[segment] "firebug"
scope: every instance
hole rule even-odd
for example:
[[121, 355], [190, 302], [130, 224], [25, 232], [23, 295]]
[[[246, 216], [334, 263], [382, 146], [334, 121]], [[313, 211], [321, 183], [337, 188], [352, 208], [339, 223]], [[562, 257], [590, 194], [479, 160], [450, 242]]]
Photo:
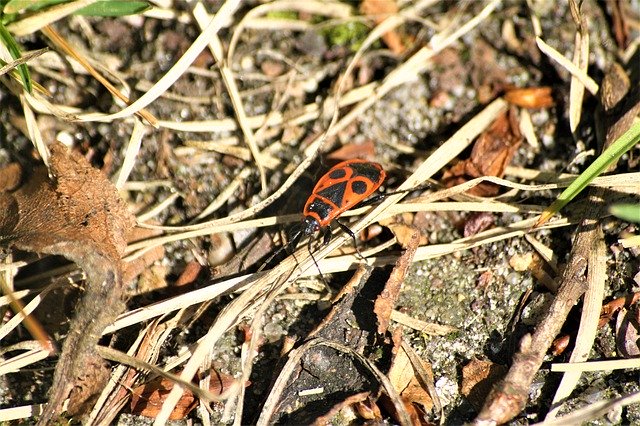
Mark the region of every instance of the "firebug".
[[303, 212], [304, 218], [297, 235], [292, 236], [292, 241], [295, 246], [301, 237], [310, 235], [321, 230], [323, 234], [324, 244], [328, 243], [331, 237], [331, 223], [334, 219], [346, 232], [353, 236], [353, 233], [336, 219], [343, 213], [364, 200], [378, 189], [387, 175], [380, 164], [358, 159], [354, 159], [341, 162], [332, 168], [324, 175], [318, 181], [306, 203]]
[[[323, 235], [323, 243], [328, 244], [331, 238], [331, 222], [335, 220], [337, 224], [355, 240], [355, 236], [351, 230], [337, 220], [339, 216], [364, 200], [376, 191], [386, 178], [386, 174], [381, 165], [377, 163], [359, 159], [354, 159], [341, 162], [333, 167], [319, 179], [305, 205], [303, 211], [304, 220], [293, 230], [290, 236], [290, 243], [284, 248], [297, 246], [302, 237], [311, 235], [316, 232], [321, 231]], [[269, 263], [280, 251], [280, 249], [268, 259], [263, 266]]]

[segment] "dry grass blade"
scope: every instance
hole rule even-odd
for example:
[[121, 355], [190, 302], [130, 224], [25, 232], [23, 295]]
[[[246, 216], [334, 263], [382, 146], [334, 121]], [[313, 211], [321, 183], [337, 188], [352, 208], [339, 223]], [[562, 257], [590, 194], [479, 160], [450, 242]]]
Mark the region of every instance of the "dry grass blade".
[[[262, 190], [266, 192], [267, 186], [265, 168], [255, 135], [248, 123], [247, 116], [238, 89], [233, 73], [225, 59], [222, 44], [220, 40], [216, 34], [212, 34], [209, 44], [209, 48], [215, 59], [218, 65], [240, 127], [254, 159], [259, 172]], [[202, 31], [203, 30], [209, 17], [205, 10], [202, 3], [198, 3], [194, 9], [194, 16]]]
[[49, 156], [49, 151], [43, 139], [42, 134], [39, 129], [35, 115], [30, 107], [26, 96], [21, 94], [20, 99], [23, 110], [29, 138], [36, 148], [44, 164], [48, 166]]
[[215, 395], [207, 390], [202, 389], [190, 382], [183, 380], [176, 375], [163, 370], [149, 363], [143, 361], [119, 351], [102, 346], [98, 346], [97, 351], [103, 358], [136, 368], [140, 370], [145, 370], [174, 382], [180, 387], [189, 390], [199, 397], [209, 402], [225, 400], [225, 395]]
[[15, 356], [0, 363], [0, 376], [10, 373], [14, 373], [25, 367], [36, 363], [43, 360], [51, 355], [51, 351], [42, 349], [32, 349]]
[[456, 327], [431, 323], [419, 320], [401, 312], [401, 311], [394, 310], [391, 314], [391, 320], [406, 327], [408, 327], [425, 334], [443, 336], [458, 331]]
[[15, 60], [8, 63], [0, 68], [0, 75], [5, 74], [18, 66], [38, 57], [49, 51], [49, 48], [44, 48], [22, 54], [23, 56]]
[[[118, 89], [105, 78], [78, 52], [51, 26], [45, 26], [42, 31], [52, 42], [68, 55], [74, 59], [79, 63], [114, 96], [126, 103], [129, 103], [129, 98], [127, 97]], [[142, 109], [136, 112], [139, 116], [147, 121], [152, 126], [157, 127], [157, 119], [147, 111]]]
[[115, 185], [116, 188], [121, 189], [127, 180], [135, 164], [136, 159], [141, 146], [142, 139], [145, 133], [145, 125], [139, 120], [134, 118], [134, 127], [126, 148], [123, 162], [117, 177]]
[[553, 363], [550, 370], [551, 372], [576, 373], [602, 371], [611, 371], [619, 369], [635, 369], [640, 368], [640, 358], [632, 358], [628, 359], [620, 359], [610, 360], [563, 363]]
[[68, 16], [85, 7], [97, 2], [99, 0], [78, 0], [53, 6], [46, 10], [38, 13], [31, 16], [7, 25], [8, 30], [17, 36], [24, 36], [35, 32], [42, 28]]
[[536, 42], [540, 50], [550, 58], [552, 59], [569, 72], [574, 77], [578, 79], [591, 94], [595, 96], [598, 92], [599, 88], [597, 83], [592, 78], [587, 75], [585, 71], [579, 68], [555, 49], [549, 45], [540, 38], [536, 36]]
[[81, 121], [109, 121], [121, 118], [127, 117], [141, 110], [158, 98], [184, 73], [206, 46], [209, 39], [231, 20], [233, 14], [240, 4], [240, 0], [227, 0], [212, 19], [205, 29], [196, 39], [186, 51], [183, 55], [161, 79], [156, 82], [152, 88], [134, 102], [115, 114], [106, 115], [93, 113], [80, 115], [79, 117]]
[[605, 415], [612, 410], [639, 403], [640, 401], [640, 392], [636, 392], [629, 395], [615, 399], [599, 401], [591, 404], [568, 415], [556, 419], [535, 424], [534, 426], [561, 426], [575, 424], [584, 424], [592, 420], [594, 420]]
[[30, 315], [36, 308], [47, 294], [57, 286], [53, 285], [49, 286], [34, 298], [25, 306], [15, 296], [6, 283], [4, 277], [0, 275], [0, 289], [10, 300], [11, 305], [16, 315], [0, 327], [0, 341], [18, 326], [22, 323], [28, 329], [32, 336], [40, 341], [43, 349], [47, 349], [54, 350], [51, 347], [50, 338], [39, 323], [33, 319]]
[[[588, 286], [584, 298], [579, 329], [575, 339], [575, 345], [570, 358], [570, 362], [580, 362], [587, 359], [596, 338], [607, 276], [606, 259], [606, 247], [603, 239], [595, 242], [594, 250], [590, 252], [588, 262], [589, 266], [587, 278]], [[550, 420], [556, 417], [561, 407], [561, 402], [569, 396], [579, 381], [581, 374], [577, 372], [567, 372], [563, 376], [552, 401], [555, 407], [551, 409], [544, 420]]]
[[26, 419], [38, 415], [42, 409], [42, 405], [38, 404], [33, 405], [19, 406], [4, 409], [0, 409], [0, 422], [9, 422], [13, 420], [17, 420]]
[[[579, 7], [575, 0], [570, 1], [572, 14], [578, 28], [575, 35], [575, 41], [573, 61], [576, 67], [586, 74], [588, 69], [589, 61], [589, 34], [586, 28], [586, 25], [580, 13]], [[571, 131], [575, 132], [579, 124], [582, 113], [582, 106], [585, 87], [577, 77], [572, 76], [570, 86], [569, 122]]]

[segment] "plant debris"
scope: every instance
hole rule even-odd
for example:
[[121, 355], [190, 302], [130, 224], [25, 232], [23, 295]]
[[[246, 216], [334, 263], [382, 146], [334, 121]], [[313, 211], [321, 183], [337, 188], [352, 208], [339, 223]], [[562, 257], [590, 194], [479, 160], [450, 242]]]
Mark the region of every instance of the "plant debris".
[[[47, 424], [61, 411], [64, 400], [71, 397], [67, 411], [71, 414], [83, 414], [88, 402], [109, 378], [109, 370], [94, 348], [104, 328], [124, 310], [124, 288], [122, 280], [123, 269], [121, 258], [126, 246], [126, 236], [134, 224], [134, 220], [112, 185], [101, 172], [95, 169], [78, 153], [71, 152], [60, 143], [51, 145], [50, 169], [38, 168], [19, 187], [15, 187], [17, 180], [11, 181], [10, 190], [0, 194], [0, 224], [0, 240], [14, 247], [30, 252], [62, 255], [76, 263], [87, 274], [87, 284], [66, 338], [57, 364], [48, 405], [39, 420], [39, 424]], [[10, 171], [17, 173], [14, 166]]]

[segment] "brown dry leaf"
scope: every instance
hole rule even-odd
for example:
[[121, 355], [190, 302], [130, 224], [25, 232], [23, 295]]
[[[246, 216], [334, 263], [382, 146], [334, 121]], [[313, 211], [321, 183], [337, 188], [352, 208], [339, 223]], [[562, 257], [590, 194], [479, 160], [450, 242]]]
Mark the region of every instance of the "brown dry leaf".
[[624, 358], [632, 358], [640, 356], [640, 326], [639, 311], [636, 309], [629, 310], [622, 308], [618, 314], [616, 322], [616, 343], [618, 351]]
[[190, 261], [185, 267], [173, 286], [177, 287], [189, 284], [195, 281], [197, 277], [202, 270], [202, 265], [196, 261]]
[[353, 406], [361, 418], [369, 421], [374, 420], [377, 422], [382, 422], [383, 418], [379, 407], [376, 401], [369, 397], [364, 401], [358, 402]]
[[354, 143], [349, 143], [344, 145], [327, 155], [326, 159], [341, 161], [357, 158], [365, 159], [371, 161], [375, 161], [375, 143], [371, 140], [367, 140], [366, 142], [358, 144]]
[[[162, 377], [159, 377], [149, 382], [133, 389], [131, 399], [129, 406], [129, 412], [133, 414], [151, 418], [155, 418], [159, 412], [166, 398], [174, 386], [174, 382]], [[177, 420], [184, 419], [199, 403], [199, 399], [195, 397], [193, 393], [187, 389], [184, 389], [182, 396], [169, 417], [170, 420]], [[217, 372], [212, 370], [210, 381], [209, 391], [215, 395], [220, 395], [232, 386], [236, 385], [237, 380], [232, 376]]]
[[[416, 377], [412, 364], [404, 349], [399, 348], [395, 357], [388, 375], [389, 379], [402, 398], [406, 405], [419, 404], [425, 412], [431, 411], [434, 404], [426, 389], [423, 388]], [[430, 376], [433, 381], [433, 373], [430, 365], [422, 360], [420, 360], [424, 368]]]
[[557, 284], [547, 270], [547, 266], [544, 260], [537, 252], [529, 252], [528, 253], [516, 254], [509, 259], [509, 265], [516, 271], [521, 272], [529, 270], [535, 278], [553, 292], [557, 291]]
[[[388, 228], [394, 235], [402, 248], [408, 248], [411, 239], [416, 227], [413, 223], [415, 215], [412, 213], [402, 213], [404, 214], [381, 220], [379, 224]], [[424, 235], [420, 234], [419, 246], [428, 244], [428, 238]]]
[[[523, 139], [519, 129], [519, 125], [516, 111], [512, 109], [498, 117], [491, 126], [478, 139], [474, 145], [469, 159], [459, 162], [444, 173], [442, 180], [447, 187], [451, 187], [477, 177], [488, 176], [502, 177], [506, 168], [510, 163]], [[499, 192], [499, 186], [490, 183], [484, 182], [467, 191], [471, 194], [481, 196], [493, 196]]]
[[640, 292], [636, 292], [636, 293], [615, 299], [607, 303], [602, 306], [601, 314], [599, 322], [599, 327], [601, 327], [608, 323], [612, 319], [614, 314], [622, 308], [626, 306], [629, 307], [637, 303], [640, 299]]
[[[64, 255], [78, 263], [89, 260], [83, 243], [92, 246], [91, 252], [98, 252], [112, 261], [118, 261], [126, 246], [125, 236], [134, 223], [134, 219], [127, 210], [126, 206], [105, 176], [95, 169], [78, 153], [69, 153], [64, 145], [57, 143], [51, 146], [51, 180], [45, 168], [36, 169], [23, 186], [10, 193], [6, 192], [0, 194], [6, 205], [11, 205], [17, 214], [13, 216], [5, 212], [0, 212], [0, 217], [5, 213], [0, 230], [0, 241], [27, 251]], [[12, 226], [7, 226], [10, 222], [14, 222]]]
[[[372, 18], [376, 24], [379, 24], [390, 16], [398, 13], [398, 7], [395, 0], [363, 0], [360, 6], [361, 13]], [[405, 49], [401, 36], [394, 30], [384, 33], [382, 39], [392, 52], [396, 54], [401, 54]]]
[[506, 101], [514, 105], [524, 108], [533, 109], [548, 108], [554, 105], [555, 103], [552, 96], [552, 88], [547, 86], [542, 87], [522, 88], [508, 90], [504, 96]]
[[347, 397], [343, 400], [336, 404], [324, 415], [317, 417], [313, 423], [310, 424], [313, 426], [323, 426], [334, 423], [331, 421], [343, 410], [350, 407], [355, 405], [360, 404], [368, 400], [370, 396], [370, 392], [361, 392]]
[[84, 399], [88, 399], [86, 381], [93, 374], [87, 366], [101, 366], [101, 359], [94, 349], [102, 330], [124, 309], [121, 256], [126, 246], [125, 236], [134, 224], [134, 218], [127, 210], [126, 205], [119, 197], [115, 188], [101, 172], [93, 168], [80, 154], [68, 151], [64, 145], [57, 143], [50, 146], [51, 153], [49, 170], [43, 167], [35, 170], [22, 185], [13, 191], [0, 193], [0, 242], [26, 251], [61, 255], [75, 262], [87, 275], [87, 282], [83, 298], [78, 306], [55, 371], [49, 402], [38, 424], [46, 424], [61, 411], [63, 402], [75, 387], [80, 387], [81, 391], [75, 393], [70, 405], [74, 407], [83, 407]]
[[403, 282], [419, 244], [420, 238], [420, 234], [418, 230], [414, 229], [406, 250], [398, 260], [387, 281], [383, 290], [377, 298], [374, 304], [374, 312], [377, 318], [378, 326], [377, 330], [379, 334], [385, 334], [389, 326], [391, 314], [396, 304], [401, 288]]
[[472, 236], [487, 229], [492, 226], [495, 222], [495, 216], [488, 212], [477, 212], [469, 215], [464, 224], [464, 228], [463, 233], [464, 237]]
[[[635, 310], [634, 306], [640, 299], [640, 291], [632, 294], [612, 300], [602, 306], [598, 324], [598, 328], [601, 328], [611, 321], [614, 315], [621, 310], [627, 313], [626, 307], [631, 307]], [[633, 329], [635, 326], [624, 322], [624, 314], [621, 312], [617, 318], [616, 330], [619, 331], [624, 327], [626, 336], [622, 336], [617, 332], [617, 343], [622, 349], [619, 348], [620, 353], [628, 350], [624, 348], [628, 345], [629, 335], [629, 328]], [[555, 339], [552, 345], [552, 352], [555, 357], [562, 354], [566, 349], [571, 341], [571, 336], [564, 334]], [[633, 346], [637, 345], [637, 341], [630, 344]]]
[[473, 359], [468, 364], [463, 367], [462, 374], [463, 375], [461, 388], [461, 392], [477, 410], [480, 408], [493, 385], [505, 375], [507, 371], [507, 367], [487, 361]]
[[553, 356], [558, 356], [562, 354], [568, 347], [571, 341], [571, 337], [565, 334], [555, 339], [552, 344], [551, 349]]
[[0, 192], [5, 192], [13, 190], [19, 185], [22, 178], [22, 170], [21, 166], [17, 163], [10, 163], [5, 167], [0, 170]]
[[[136, 258], [128, 262], [124, 265], [123, 282], [126, 284], [132, 281], [155, 262], [163, 258], [165, 253], [163, 246], [158, 246], [146, 252], [141, 256]], [[132, 243], [136, 242], [160, 235], [163, 232], [159, 230], [135, 227], [129, 234], [127, 238], [128, 243]], [[147, 222], [154, 225], [159, 224], [154, 221]]]
[[613, 24], [613, 30], [618, 47], [622, 50], [625, 50], [628, 46], [630, 37], [629, 36], [629, 21], [633, 19], [631, 16], [627, 16], [631, 13], [628, 9], [632, 6], [626, 2], [620, 0], [606, 1], [606, 6], [610, 13], [611, 20]]

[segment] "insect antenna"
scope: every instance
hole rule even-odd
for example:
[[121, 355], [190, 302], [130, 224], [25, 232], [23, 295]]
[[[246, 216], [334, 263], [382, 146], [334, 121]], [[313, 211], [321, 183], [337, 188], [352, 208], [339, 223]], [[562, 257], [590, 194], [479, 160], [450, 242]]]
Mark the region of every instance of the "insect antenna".
[[357, 205], [360, 207], [371, 205], [379, 202], [388, 196], [399, 194], [406, 194], [410, 192], [417, 191], [425, 189], [432, 188], [433, 185], [428, 183], [423, 185], [418, 186], [404, 190], [398, 191], [389, 192], [385, 193], [386, 192], [379, 193], [370, 197]]
[[[328, 287], [328, 284], [313, 254], [312, 247], [313, 238], [309, 237], [309, 240], [307, 246], [309, 253], [310, 256], [315, 265], [317, 270], [318, 270], [320, 277], [326, 287]], [[331, 232], [329, 228], [329, 233]]]

